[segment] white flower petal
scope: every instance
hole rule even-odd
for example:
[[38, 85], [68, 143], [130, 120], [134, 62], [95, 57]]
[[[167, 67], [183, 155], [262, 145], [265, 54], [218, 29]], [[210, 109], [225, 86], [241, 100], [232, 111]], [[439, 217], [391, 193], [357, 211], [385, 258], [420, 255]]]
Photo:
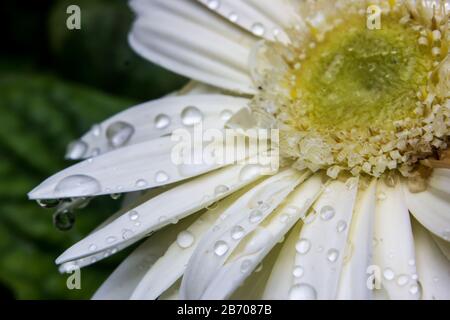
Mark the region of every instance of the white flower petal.
[[[187, 141], [175, 141], [170, 137], [163, 137], [124, 147], [74, 165], [56, 174], [46, 180], [28, 194], [30, 199], [51, 199], [96, 196], [117, 193], [123, 193], [147, 189], [185, 180], [241, 160], [249, 156], [254, 156], [260, 148], [257, 140], [252, 138], [250, 147], [244, 143], [237, 143], [233, 146], [226, 146], [234, 149], [235, 159], [224, 155], [230, 152], [224, 153], [223, 159], [214, 160], [210, 162], [204, 161], [208, 156], [210, 142], [206, 141], [207, 137], [199, 132], [191, 138], [190, 134], [185, 139], [191, 139], [189, 146]], [[192, 155], [192, 164], [174, 164], [174, 153], [184, 148]], [[199, 164], [194, 161], [198, 156]]]
[[[101, 154], [121, 147], [143, 142], [169, 134], [179, 128], [191, 128], [185, 124], [189, 117], [196, 116], [201, 121], [204, 130], [212, 128], [220, 129], [233, 114], [248, 104], [248, 99], [215, 94], [198, 95], [168, 97], [144, 103], [126, 110], [108, 119], [96, 126], [76, 143], [70, 144], [76, 148], [81, 144], [85, 151], [72, 153], [69, 146], [67, 157], [72, 159], [87, 158]], [[187, 111], [193, 110], [196, 114]]]
[[[347, 252], [344, 258], [344, 266], [341, 275], [339, 286], [338, 299], [351, 300], [371, 300], [372, 293], [367, 284], [368, 277], [367, 273], [368, 267], [372, 265], [373, 237], [374, 222], [376, 203], [376, 180], [373, 180], [370, 184], [367, 189], [359, 193], [356, 202], [348, 238]], [[340, 231], [348, 227], [345, 223], [341, 222], [335, 227]]]
[[450, 261], [450, 242], [447, 242], [438, 237], [437, 237], [433, 235], [433, 239], [436, 243], [446, 258]]
[[154, 0], [150, 1], [134, 0], [130, 4], [138, 16], [129, 37], [130, 44], [136, 52], [149, 60], [175, 72], [196, 80], [233, 91], [253, 94], [255, 90], [248, 69], [248, 61], [250, 49], [256, 38], [209, 11], [195, 1], [175, 0]]
[[221, 220], [205, 235], [192, 256], [184, 275], [180, 293], [181, 299], [221, 299], [232, 293], [237, 284], [230, 281], [216, 291], [214, 282], [223, 265], [243, 239], [250, 233], [256, 231], [249, 246], [249, 250], [259, 251], [263, 249], [265, 244], [264, 237], [270, 237], [270, 232], [263, 229], [257, 230], [259, 225], [288, 195], [306, 176], [292, 169], [286, 169], [254, 187], [231, 206], [224, 214]]
[[[427, 300], [437, 299], [442, 300], [450, 300], [450, 262], [442, 253], [439, 248], [433, 240], [431, 234], [418, 223], [413, 224], [416, 250], [416, 263], [419, 276], [419, 280], [421, 284], [422, 295], [422, 299]], [[410, 290], [416, 290], [416, 287], [411, 287]]]
[[55, 261], [59, 264], [77, 259], [113, 248], [120, 249], [143, 238], [148, 234], [199, 210], [221, 199], [260, 178], [264, 174], [270, 173], [265, 168], [254, 165], [236, 165], [212, 172], [175, 187], [128, 211], [102, 228], [97, 230], [70, 248]]
[[192, 223], [193, 217], [188, 217], [179, 223], [169, 226], [153, 235], [129, 255], [115, 270], [95, 293], [92, 299], [97, 300], [118, 300], [129, 299], [134, 290], [147, 271], [164, 253], [170, 245], [175, 240], [178, 233]]
[[436, 235], [447, 241], [450, 241], [450, 212], [449, 179], [448, 174], [450, 170], [444, 169], [437, 169], [433, 174], [429, 181], [429, 185], [426, 191], [415, 193], [410, 192], [405, 184], [404, 190], [407, 207], [417, 220], [427, 229]]
[[287, 42], [288, 38], [283, 29], [292, 27], [295, 21], [294, 10], [288, 1], [283, 0], [279, 1], [267, 0], [249, 0], [245, 1], [227, 0], [214, 1], [208, 0], [197, 0], [210, 9], [227, 19], [252, 33], [256, 36], [271, 40], [278, 40], [283, 42]]
[[358, 178], [349, 178], [346, 183], [337, 180], [332, 181], [314, 205], [314, 211], [307, 216], [296, 245], [296, 255], [294, 268], [302, 268], [302, 277], [294, 277], [289, 293], [288, 298], [293, 300], [316, 299], [336, 299], [338, 290], [339, 276], [342, 269], [347, 241], [348, 228], [338, 232], [338, 224], [343, 222], [350, 226], [352, 219], [352, 214], [358, 187]]
[[322, 185], [321, 176], [317, 175], [306, 182], [290, 194], [283, 205], [279, 207], [251, 233], [245, 238], [233, 252], [224, 265], [215, 274], [202, 298], [207, 298], [221, 299], [230, 295], [251, 273], [278, 242], [282, 241], [285, 235], [299, 219], [303, 218], [314, 201], [320, 193]]
[[131, 299], [136, 299], [141, 300], [145, 299], [152, 300], [157, 298], [183, 275], [186, 266], [191, 256], [203, 235], [207, 232], [217, 219], [237, 198], [238, 192], [226, 198], [218, 203], [217, 207], [210, 209], [199, 217], [194, 223], [187, 228], [182, 230], [178, 235], [177, 239], [170, 246], [164, 254], [147, 272], [142, 278], [132, 294]]
[[[417, 299], [419, 295], [410, 293], [409, 289], [411, 285], [417, 285], [417, 281], [413, 276], [416, 272], [416, 268], [413, 262], [415, 260], [414, 243], [411, 227], [410, 216], [401, 190], [402, 186], [399, 184], [392, 188], [387, 186], [384, 182], [380, 180], [377, 187], [377, 200], [374, 239], [375, 244], [374, 255], [374, 264], [380, 268], [381, 276], [381, 286], [385, 296], [389, 299], [399, 300], [412, 299]], [[375, 290], [376, 296], [379, 290]]]
[[284, 242], [281, 251], [278, 256], [274, 266], [272, 270], [271, 275], [267, 282], [263, 296], [263, 300], [287, 300], [288, 298], [289, 291], [292, 285], [293, 272], [294, 268], [296, 251], [295, 246], [298, 240], [298, 236], [303, 225], [303, 224], [300, 220], [292, 229], [289, 233], [287, 238]]

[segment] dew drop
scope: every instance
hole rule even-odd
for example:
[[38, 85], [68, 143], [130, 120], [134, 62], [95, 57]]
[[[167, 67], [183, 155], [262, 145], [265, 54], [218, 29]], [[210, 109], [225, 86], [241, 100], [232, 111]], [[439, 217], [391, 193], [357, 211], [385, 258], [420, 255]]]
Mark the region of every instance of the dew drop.
[[294, 285], [290, 290], [288, 296], [290, 300], [316, 300], [317, 298], [317, 294], [315, 288], [310, 285], [305, 283], [301, 283], [301, 284]]
[[265, 34], [265, 30], [264, 26], [260, 23], [254, 23], [251, 28], [252, 33], [256, 36], [260, 37], [264, 35]]
[[91, 244], [88, 249], [89, 249], [89, 251], [93, 252], [94, 251], [98, 248], [97, 247], [95, 244]]
[[136, 186], [136, 187], [140, 188], [144, 188], [148, 186], [148, 182], [147, 181], [143, 179], [138, 179], [140, 180], [137, 180], [135, 184]]
[[262, 169], [262, 168], [260, 165], [250, 164], [245, 166], [241, 169], [239, 176], [239, 179], [242, 181], [248, 181], [252, 180], [261, 175]]
[[225, 241], [221, 240], [220, 240], [216, 242], [214, 246], [214, 253], [219, 257], [224, 255], [228, 252], [229, 248], [227, 243]]
[[227, 121], [231, 118], [233, 114], [231, 110], [225, 109], [227, 110], [223, 110], [220, 114], [220, 118], [225, 121]]
[[155, 182], [160, 183], [164, 183], [168, 181], [169, 179], [169, 177], [167, 173], [163, 171], [158, 171], [155, 175]]
[[79, 140], [73, 142], [68, 145], [66, 153], [66, 158], [74, 160], [80, 159], [84, 157], [88, 149], [88, 145], [83, 141]]
[[130, 124], [122, 121], [118, 121], [109, 125], [106, 131], [106, 135], [108, 142], [113, 148], [117, 148], [123, 146], [130, 140], [133, 135], [135, 131], [134, 127]]
[[220, 1], [218, 0], [207, 0], [207, 4], [208, 8], [212, 10], [216, 10], [218, 9], [220, 5]]
[[301, 266], [296, 266], [293, 271], [293, 276], [297, 278], [301, 278], [303, 276], [304, 272], [304, 268]]
[[127, 240], [131, 238], [133, 235], [133, 231], [129, 229], [124, 229], [122, 232], [122, 238], [123, 240]]
[[296, 251], [300, 254], [303, 255], [309, 252], [309, 251], [311, 247], [311, 242], [307, 239], [300, 239], [296, 244], [295, 249], [296, 247]]
[[129, 214], [129, 219], [132, 221], [136, 221], [139, 217], [139, 213], [136, 211], [131, 211]]
[[114, 193], [109, 196], [114, 200], [116, 200], [120, 198], [121, 196], [121, 194], [119, 193]]
[[116, 241], [117, 239], [117, 238], [113, 236], [109, 236], [108, 238], [107, 236], [106, 242], [108, 243], [112, 243]]
[[377, 195], [377, 199], [381, 201], [385, 200], [387, 197], [385, 193], [383, 192], [379, 192]]
[[252, 223], [256, 223], [262, 220], [263, 216], [262, 212], [260, 210], [256, 209], [252, 211], [251, 212], [249, 216], [249, 221]]
[[228, 17], [231, 22], [236, 23], [238, 21], [238, 17], [237, 13], [233, 12], [231, 12]]
[[202, 113], [197, 107], [193, 106], [188, 106], [182, 111], [181, 115], [182, 123], [186, 126], [192, 126], [199, 123], [203, 120], [203, 115]]
[[193, 234], [191, 232], [187, 231], [183, 231], [179, 233], [176, 240], [179, 247], [184, 249], [188, 248], [192, 246], [195, 240], [195, 238]]
[[57, 211], [53, 216], [53, 223], [55, 227], [59, 230], [63, 231], [67, 231], [71, 229], [73, 226], [75, 222], [75, 217], [74, 213], [68, 210], [63, 210], [65, 211]]
[[215, 194], [218, 195], [226, 193], [231, 189], [225, 185], [220, 185], [215, 188]]
[[246, 273], [250, 271], [252, 266], [252, 261], [247, 259], [248, 260], [245, 260], [241, 263], [240, 270], [242, 273]]
[[55, 193], [66, 193], [70, 192], [70, 194], [78, 196], [85, 196], [92, 195], [96, 194], [101, 191], [101, 187], [99, 182], [95, 178], [85, 175], [74, 175], [63, 178], [55, 187]]
[[322, 220], [327, 221], [332, 219], [335, 215], [335, 209], [332, 207], [328, 205], [323, 207], [322, 207], [320, 211], [320, 216]]
[[283, 223], [287, 223], [289, 221], [290, 217], [290, 215], [285, 213], [286, 214], [282, 214], [279, 219], [281, 219], [279, 220]]
[[383, 275], [385, 279], [389, 281], [394, 279], [395, 275], [394, 271], [393, 270], [389, 268], [385, 268], [383, 272]]
[[399, 275], [397, 278], [397, 284], [400, 286], [405, 286], [409, 281], [409, 276], [404, 274], [403, 275]]
[[333, 263], [336, 262], [339, 257], [339, 251], [336, 249], [329, 249], [327, 253], [327, 260]]
[[344, 232], [347, 228], [347, 224], [344, 220], [340, 220], [337, 224], [336, 229], [338, 233], [340, 233]]
[[170, 117], [165, 114], [160, 114], [155, 117], [154, 125], [155, 123], [155, 128], [160, 129], [164, 129], [168, 127], [171, 123], [171, 121]]
[[245, 231], [243, 227], [238, 225], [236, 226], [234, 226], [231, 231], [231, 235], [232, 239], [237, 240], [241, 239], [245, 234]]
[[93, 127], [92, 125], [91, 131], [93, 136], [95, 137], [99, 137], [101, 133], [101, 126], [97, 124], [96, 123]]

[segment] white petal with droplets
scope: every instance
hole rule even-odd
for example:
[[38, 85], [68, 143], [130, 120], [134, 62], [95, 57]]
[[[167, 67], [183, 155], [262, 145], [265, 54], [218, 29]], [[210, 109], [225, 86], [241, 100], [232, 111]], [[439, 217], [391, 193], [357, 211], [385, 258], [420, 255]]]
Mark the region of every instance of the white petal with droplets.
[[[374, 253], [374, 263], [380, 270], [381, 282], [382, 290], [387, 298], [396, 300], [413, 299], [418, 299], [419, 295], [410, 293], [408, 288], [412, 285], [417, 285], [417, 281], [412, 276], [417, 273], [415, 265], [411, 263], [415, 259], [414, 246], [410, 217], [402, 192], [400, 183], [393, 187], [388, 187], [384, 182], [380, 180], [377, 187], [377, 201], [375, 222], [374, 239], [375, 244]], [[375, 290], [376, 295], [379, 290]]]
[[[436, 299], [441, 300], [450, 300], [450, 262], [442, 253], [434, 242], [430, 233], [419, 224], [415, 222], [414, 226], [414, 233], [416, 253], [416, 262], [419, 278], [421, 285], [418, 289], [422, 291], [422, 299], [428, 300], [432, 300]], [[410, 290], [415, 290], [415, 287], [411, 287]]]
[[[181, 286], [180, 297], [184, 299], [217, 299], [231, 293], [229, 289], [237, 284], [229, 282], [217, 292], [214, 282], [218, 273], [227, 259], [245, 236], [254, 231], [254, 235], [248, 249], [256, 251], [263, 249], [265, 237], [271, 237], [270, 232], [263, 229], [259, 229], [258, 225], [282, 202], [301, 180], [306, 178], [305, 174], [302, 175], [293, 169], [286, 169], [254, 187], [237, 201], [225, 212], [223, 217], [204, 237], [196, 249], [185, 272]], [[239, 236], [234, 236], [236, 228], [239, 228]]]
[[450, 241], [450, 202], [449, 189], [445, 189], [448, 184], [447, 175], [449, 170], [444, 169], [442, 170], [434, 170], [436, 171], [432, 176], [430, 180], [430, 184], [425, 191], [417, 193], [411, 193], [405, 184], [404, 190], [407, 207], [417, 220], [430, 231], [441, 238], [447, 241]]
[[[355, 207], [348, 237], [347, 251], [344, 255], [344, 264], [339, 284], [338, 299], [351, 300], [370, 300], [373, 295], [368, 285], [368, 275], [367, 273], [368, 267], [372, 265], [373, 243], [373, 234], [376, 200], [376, 187], [377, 183], [374, 179], [366, 190], [361, 191], [358, 195]], [[339, 221], [335, 223], [337, 232], [343, 232], [344, 227], [347, 228], [347, 224], [343, 224], [344, 222]]]
[[[255, 171], [255, 165], [237, 165], [215, 171], [192, 180], [171, 189], [134, 208], [103, 227], [97, 230], [70, 248], [57, 259], [58, 264], [73, 260], [120, 245], [128, 245], [139, 240], [148, 234], [199, 210], [221, 199], [258, 179], [269, 172], [263, 167]], [[132, 231], [131, 236], [123, 239], [123, 229], [128, 229]], [[117, 242], [111, 243], [105, 240], [111, 237], [117, 238]], [[95, 243], [95, 250], [89, 250], [90, 245]], [[218, 186], [227, 186], [218, 192]]]
[[335, 299], [337, 295], [340, 273], [342, 269], [344, 253], [346, 248], [348, 229], [337, 233], [336, 226], [337, 221], [345, 221], [349, 226], [352, 220], [352, 214], [357, 192], [357, 178], [349, 178], [346, 183], [339, 181], [332, 181], [314, 205], [314, 211], [307, 216], [296, 245], [296, 251], [295, 266], [304, 269], [302, 278], [294, 278], [288, 297], [293, 300], [313, 299]]
[[271, 40], [278, 40], [283, 42], [287, 42], [288, 38], [284, 31], [285, 28], [289, 28], [293, 26], [295, 22], [294, 10], [289, 1], [257, 0], [240, 1], [230, 0], [197, 0], [213, 11], [216, 12], [231, 22], [247, 30], [256, 36]]
[[130, 3], [137, 15], [137, 19], [129, 36], [130, 45], [140, 55], [168, 69], [193, 79], [236, 92], [251, 93], [255, 92], [248, 70], [248, 61], [250, 48], [256, 39], [250, 34], [241, 30], [194, 1], [174, 0], [155, 0], [151, 1], [135, 0]]
[[[202, 124], [204, 130], [212, 128], [220, 129], [233, 114], [248, 104], [248, 99], [215, 94], [205, 94], [201, 95], [196, 95], [168, 97], [153, 101], [147, 102], [125, 110], [104, 121], [96, 127], [101, 132], [93, 132], [92, 130], [83, 136], [80, 140], [87, 148], [79, 158], [87, 158], [101, 154], [116, 148], [143, 142], [169, 134], [174, 130], [180, 128], [188, 128], [183, 123], [186, 119], [182, 118], [192, 115], [184, 111], [194, 107]], [[121, 146], [113, 141], [125, 141], [119, 139], [113, 140], [116, 136], [120, 138], [121, 136], [120, 130], [112, 134], [111, 129], [121, 123], [127, 124], [133, 129], [132, 134], [126, 142]], [[77, 159], [73, 155], [71, 159]], [[125, 126], [121, 129], [126, 131]]]

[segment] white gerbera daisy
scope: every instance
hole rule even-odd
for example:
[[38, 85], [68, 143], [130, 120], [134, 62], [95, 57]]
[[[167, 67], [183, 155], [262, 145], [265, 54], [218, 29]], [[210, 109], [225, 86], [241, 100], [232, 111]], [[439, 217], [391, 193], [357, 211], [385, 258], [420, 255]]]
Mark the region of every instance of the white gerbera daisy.
[[[130, 4], [138, 16], [128, 39], [134, 50], [151, 61], [206, 85], [194, 82], [179, 93], [131, 108], [99, 124], [69, 148], [68, 158], [85, 160], [49, 178], [28, 195], [46, 205], [56, 204], [53, 199], [76, 199], [59, 204], [59, 211], [81, 206], [84, 198], [117, 193], [130, 193], [123, 208], [85, 238], [71, 247], [56, 260], [63, 271], [92, 264], [150, 235], [117, 269], [94, 295], [98, 299], [227, 299], [450, 299], [450, 158], [448, 147], [450, 128], [450, 85], [448, 1], [348, 0], [305, 1], [283, 0], [133, 0]], [[198, 168], [174, 164], [171, 160], [172, 141], [169, 134], [180, 128], [189, 128], [201, 122], [204, 129], [229, 127], [279, 129], [281, 169], [266, 176], [260, 165], [232, 163]]]

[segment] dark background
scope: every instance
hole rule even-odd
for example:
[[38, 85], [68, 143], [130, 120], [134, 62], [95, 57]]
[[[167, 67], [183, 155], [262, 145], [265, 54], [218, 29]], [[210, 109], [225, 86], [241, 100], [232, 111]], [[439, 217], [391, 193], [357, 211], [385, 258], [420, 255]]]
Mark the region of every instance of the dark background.
[[[1, 24], [0, 75], [0, 299], [73, 299], [90, 298], [94, 291], [132, 248], [93, 266], [83, 269], [81, 278], [82, 290], [68, 290], [66, 286], [67, 276], [59, 274], [54, 262], [55, 258], [71, 245], [83, 237], [118, 208], [120, 201], [105, 197], [97, 198], [85, 209], [76, 212], [76, 224], [72, 230], [65, 232], [57, 230], [52, 223], [53, 210], [40, 208], [35, 202], [28, 201], [25, 194], [47, 177], [72, 164], [64, 159], [65, 148], [68, 143], [80, 136], [94, 124], [134, 104], [157, 98], [181, 87], [187, 80], [162, 69], [142, 59], [132, 52], [127, 43], [127, 35], [134, 16], [124, 0], [51, 0], [21, 1], [7, 0], [0, 3]], [[66, 25], [66, 7], [76, 3], [81, 9], [81, 30], [67, 30]]]

